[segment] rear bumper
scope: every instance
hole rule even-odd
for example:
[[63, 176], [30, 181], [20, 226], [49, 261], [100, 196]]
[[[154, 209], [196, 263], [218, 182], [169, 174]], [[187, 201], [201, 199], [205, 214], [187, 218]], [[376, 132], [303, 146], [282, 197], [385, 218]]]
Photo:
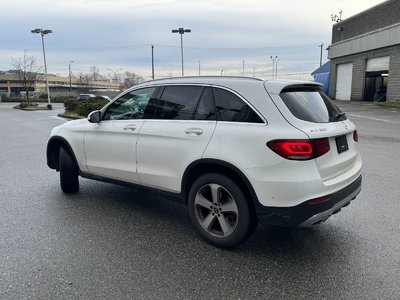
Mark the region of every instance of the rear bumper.
[[346, 187], [336, 192], [317, 199], [312, 199], [295, 206], [289, 207], [270, 207], [260, 206], [256, 208], [258, 217], [261, 223], [278, 226], [299, 227], [310, 227], [324, 221], [334, 214], [340, 211], [342, 207], [347, 206], [351, 200], [355, 199], [361, 189], [362, 176], [360, 175], [355, 181]]

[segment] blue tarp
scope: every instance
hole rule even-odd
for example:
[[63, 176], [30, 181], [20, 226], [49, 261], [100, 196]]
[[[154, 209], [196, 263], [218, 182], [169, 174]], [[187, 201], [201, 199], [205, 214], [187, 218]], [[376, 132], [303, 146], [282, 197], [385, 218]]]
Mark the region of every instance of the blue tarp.
[[314, 81], [318, 82], [324, 85], [324, 93], [328, 95], [329, 93], [329, 87], [330, 67], [330, 61], [328, 61], [320, 67], [310, 74], [314, 77]]

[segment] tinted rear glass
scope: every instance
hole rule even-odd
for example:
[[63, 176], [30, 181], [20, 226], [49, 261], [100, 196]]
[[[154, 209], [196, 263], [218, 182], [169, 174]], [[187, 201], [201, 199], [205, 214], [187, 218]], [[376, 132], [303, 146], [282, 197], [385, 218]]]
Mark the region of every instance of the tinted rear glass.
[[199, 86], [166, 86], [162, 94], [161, 98], [158, 103], [158, 106], [155, 117], [157, 119], [162, 119], [191, 120], [192, 118], [195, 105], [200, 97], [203, 87]]
[[226, 90], [221, 89], [217, 88], [213, 88], [214, 97], [217, 115], [217, 120], [222, 121], [235, 122], [258, 123], [263, 123], [260, 117], [255, 113], [251, 107], [250, 107], [236, 95]]
[[329, 97], [324, 94], [318, 89], [308, 89], [297, 88], [295, 89], [284, 89], [280, 95], [283, 101], [292, 114], [297, 118], [306, 121], [317, 123], [324, 123], [342, 121], [348, 119], [332, 101]]

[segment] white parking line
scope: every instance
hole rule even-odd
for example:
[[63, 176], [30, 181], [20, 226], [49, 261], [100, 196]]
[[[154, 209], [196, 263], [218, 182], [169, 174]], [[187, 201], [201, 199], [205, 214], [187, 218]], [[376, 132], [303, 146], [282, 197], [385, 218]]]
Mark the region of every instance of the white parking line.
[[347, 114], [350, 116], [360, 118], [368, 119], [376, 121], [379, 121], [387, 123], [396, 124], [400, 124], [400, 122], [396, 121], [387, 120], [385, 119], [372, 117], [364, 116], [356, 114]]
[[61, 120], [65, 120], [66, 119], [58, 116], [50, 116], [49, 118]]

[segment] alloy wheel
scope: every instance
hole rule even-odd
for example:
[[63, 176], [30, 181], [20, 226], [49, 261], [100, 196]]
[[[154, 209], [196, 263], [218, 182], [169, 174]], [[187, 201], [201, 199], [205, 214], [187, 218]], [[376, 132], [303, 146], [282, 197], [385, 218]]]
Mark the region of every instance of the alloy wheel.
[[235, 200], [229, 191], [221, 185], [212, 183], [203, 186], [197, 191], [194, 202], [195, 214], [199, 224], [206, 232], [214, 237], [221, 238], [229, 237], [233, 233], [237, 226], [239, 217], [238, 211], [238, 207]]

